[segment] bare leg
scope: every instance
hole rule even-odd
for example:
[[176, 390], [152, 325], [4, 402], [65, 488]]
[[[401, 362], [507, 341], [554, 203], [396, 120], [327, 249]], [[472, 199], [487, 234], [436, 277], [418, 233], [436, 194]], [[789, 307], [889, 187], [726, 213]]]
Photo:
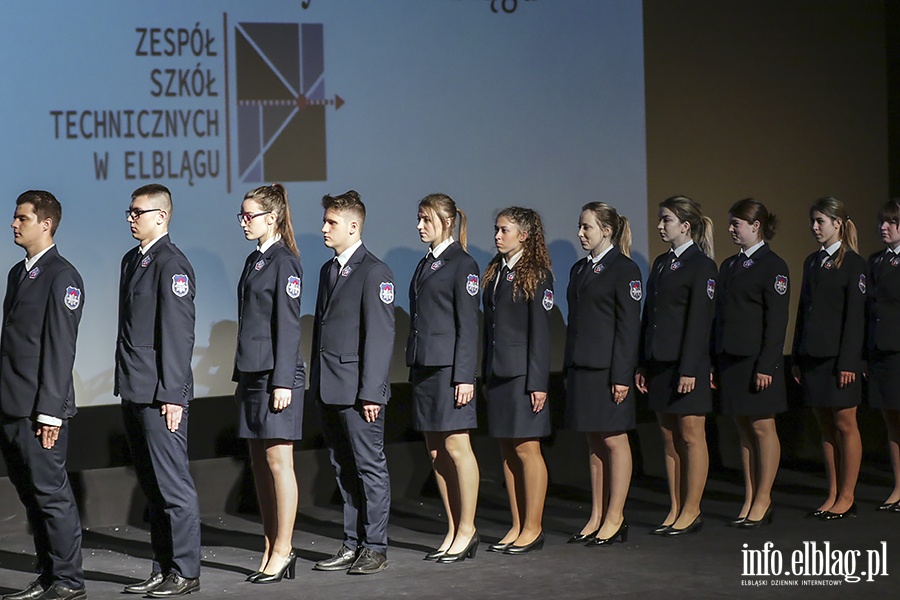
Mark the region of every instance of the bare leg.
[[509, 499], [512, 519], [511, 529], [501, 539], [499, 543], [513, 543], [520, 535], [524, 518], [524, 489], [521, 482], [524, 478], [522, 465], [516, 451], [516, 440], [505, 438], [499, 439], [503, 461], [505, 481]]
[[602, 439], [606, 449], [604, 454], [606, 461], [605, 469], [608, 493], [608, 499], [606, 513], [598, 537], [604, 539], [615, 535], [624, 521], [624, 507], [630, 485], [632, 473], [632, 458], [630, 444], [627, 432], [612, 432], [603, 434]]
[[680, 415], [677, 417], [679, 428], [679, 437], [682, 442], [681, 446], [684, 453], [681, 459], [683, 470], [683, 484], [684, 496], [683, 505], [678, 518], [672, 526], [676, 529], [682, 529], [691, 525], [701, 512], [700, 504], [707, 480], [709, 461], [705, 430], [705, 415]]
[[456, 528], [458, 521], [458, 513], [454, 513], [449, 496], [447, 477], [455, 475], [452, 471], [452, 464], [448, 465], [449, 461], [445, 448], [445, 434], [441, 432], [431, 432], [425, 431], [424, 435], [427, 448], [429, 452], [436, 481], [448, 520], [448, 530], [438, 550], [446, 551], [450, 546], [456, 534]]
[[604, 456], [606, 452], [606, 447], [603, 443], [601, 433], [591, 432], [586, 434], [589, 447], [589, 461], [591, 481], [592, 501], [592, 510], [589, 520], [579, 533], [583, 535], [591, 534], [600, 529], [603, 520], [604, 508]]
[[263, 528], [265, 544], [264, 550], [258, 570], [262, 572], [268, 561], [277, 533], [277, 516], [275, 510], [275, 492], [273, 479], [267, 464], [266, 451], [266, 440], [254, 439], [249, 439], [248, 444], [254, 481]]
[[452, 554], [461, 552], [468, 546], [476, 532], [474, 521], [475, 517], [480, 477], [478, 464], [471, 446], [468, 430], [449, 433], [445, 439], [445, 445], [452, 469], [454, 484], [454, 488], [448, 486], [448, 490], [455, 492], [451, 496], [451, 505], [453, 505], [456, 534], [449, 551]]
[[678, 423], [676, 416], [657, 412], [657, 416], [664, 445], [666, 472], [670, 498], [670, 510], [662, 524], [671, 525], [675, 522], [681, 509], [681, 463], [679, 455], [676, 450], [674, 433]]
[[274, 485], [274, 506], [270, 508], [276, 515], [276, 536], [272, 545], [269, 560], [264, 571], [268, 574], [275, 574], [282, 568], [292, 549], [292, 540], [298, 502], [298, 491], [293, 462], [293, 442], [285, 440], [266, 440], [266, 453], [267, 463]]
[[752, 507], [749, 514], [749, 519], [756, 521], [761, 519], [765, 516], [771, 505], [771, 493], [780, 463], [781, 449], [776, 427], [774, 416], [770, 415], [751, 420], [753, 445], [756, 451], [755, 490]]
[[892, 503], [900, 501], [900, 411], [885, 409], [882, 413], [887, 429], [889, 441], [889, 451], [894, 479], [894, 488], [885, 503]]
[[743, 504], [739, 513], [738, 518], [747, 518], [755, 497], [754, 486], [756, 475], [757, 450], [753, 442], [752, 426], [750, 418], [745, 416], [738, 416], [734, 418], [738, 429], [740, 439], [741, 457], [745, 491], [745, 495]]
[[522, 546], [532, 543], [542, 532], [542, 518], [548, 483], [548, 476], [546, 466], [543, 458], [539, 439], [521, 439], [513, 441], [518, 442], [514, 447], [522, 466], [524, 496], [519, 499], [520, 506], [524, 507], [524, 517], [522, 521], [522, 529], [514, 545]]
[[842, 513], [848, 510], [853, 504], [855, 500], [855, 490], [861, 465], [862, 453], [862, 444], [857, 422], [857, 407], [834, 409], [834, 420], [840, 441], [839, 448], [838, 491], [837, 499], [830, 510], [836, 513]]
[[824, 511], [830, 511], [837, 499], [837, 464], [836, 457], [838, 445], [838, 435], [834, 423], [831, 408], [813, 407], [813, 412], [819, 425], [827, 480], [827, 494], [826, 499], [817, 510]]

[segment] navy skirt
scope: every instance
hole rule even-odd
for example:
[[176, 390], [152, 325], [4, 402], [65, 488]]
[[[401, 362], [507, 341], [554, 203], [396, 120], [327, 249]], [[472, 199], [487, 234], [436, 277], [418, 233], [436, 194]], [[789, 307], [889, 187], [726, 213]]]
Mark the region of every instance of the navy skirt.
[[900, 352], [883, 352], [876, 350], [870, 355], [868, 363], [868, 394], [869, 404], [875, 409], [900, 411]]
[[861, 376], [858, 372], [855, 382], [843, 388], [838, 387], [837, 357], [826, 357], [822, 358], [805, 356], [801, 356], [798, 361], [801, 372], [801, 380], [804, 403], [809, 407], [843, 408], [858, 406], [861, 402]]
[[465, 406], [457, 408], [455, 401], [455, 386], [452, 380], [452, 366], [445, 367], [413, 367], [410, 371], [410, 380], [412, 388], [413, 408], [413, 428], [418, 431], [428, 431], [443, 432], [473, 429], [477, 427], [476, 402], [475, 397]]
[[490, 436], [500, 438], [536, 438], [548, 436], [551, 432], [551, 423], [549, 397], [542, 410], [537, 413], [533, 412], [530, 394], [525, 390], [526, 376], [509, 378], [489, 377], [484, 386], [488, 418], [488, 430]]
[[709, 364], [701, 365], [697, 371], [694, 390], [687, 394], [679, 394], [677, 390], [680, 377], [676, 362], [664, 362], [650, 361], [646, 368], [646, 383], [648, 391], [649, 408], [657, 413], [683, 415], [709, 413], [712, 409], [712, 395], [709, 383]]
[[634, 429], [636, 425], [636, 412], [634, 386], [632, 384], [626, 397], [620, 404], [616, 404], [612, 399], [609, 369], [591, 369], [572, 367], [567, 371], [566, 386], [565, 429], [583, 432], [614, 432]]
[[766, 390], [759, 391], [755, 390], [757, 356], [743, 357], [723, 353], [716, 356], [716, 366], [721, 413], [730, 416], [763, 416], [784, 412], [788, 409], [783, 361], [779, 361], [772, 376], [772, 382]]
[[271, 439], [298, 440], [302, 439], [302, 429], [304, 388], [296, 388], [292, 390], [292, 401], [284, 410], [275, 412], [272, 407], [272, 392], [269, 387], [270, 371], [248, 373], [240, 372], [235, 396], [238, 403], [239, 413], [237, 437], [243, 439]]

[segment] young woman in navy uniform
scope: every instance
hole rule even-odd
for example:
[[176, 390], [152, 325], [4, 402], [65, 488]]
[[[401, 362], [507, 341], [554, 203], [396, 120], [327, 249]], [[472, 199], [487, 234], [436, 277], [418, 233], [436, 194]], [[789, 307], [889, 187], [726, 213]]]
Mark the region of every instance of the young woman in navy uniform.
[[879, 509], [900, 512], [900, 334], [900, 241], [900, 200], [891, 200], [880, 208], [878, 219], [878, 230], [886, 249], [872, 255], [868, 262], [867, 317], [868, 328], [866, 345], [869, 401], [871, 406], [881, 410], [887, 429], [891, 462], [894, 478], [894, 486], [889, 496]]
[[281, 184], [274, 184], [256, 188], [245, 195], [238, 218], [246, 239], [257, 242], [257, 249], [247, 258], [238, 286], [239, 321], [234, 376], [237, 383], [236, 397], [240, 404], [238, 437], [247, 439], [265, 537], [265, 550], [258, 571], [247, 578], [254, 583], [274, 583], [294, 576], [296, 555], [291, 545], [298, 500], [297, 484], [293, 466], [293, 441], [301, 439], [305, 377], [304, 364], [299, 352], [300, 336], [300, 303], [302, 270], [294, 237], [287, 192]]
[[713, 338], [715, 377], [720, 396], [722, 414], [734, 417], [739, 432], [745, 488], [744, 502], [737, 518], [728, 525], [753, 528], [772, 522], [771, 492], [779, 466], [781, 450], [774, 415], [787, 410], [787, 401], [783, 360], [784, 344], [789, 311], [789, 274], [786, 262], [772, 251], [766, 242], [774, 237], [777, 218], [761, 203], [749, 198], [737, 202], [729, 210], [729, 231], [740, 252], [723, 261], [719, 270]]
[[495, 222], [495, 245], [498, 252], [485, 269], [483, 298], [484, 312], [484, 333], [483, 374], [490, 435], [499, 439], [512, 515], [512, 527], [489, 551], [522, 554], [543, 548], [542, 518], [548, 479], [546, 466], [541, 453], [540, 438], [551, 433], [550, 413], [546, 406], [550, 363], [549, 312], [553, 306], [552, 272], [541, 219], [537, 212], [528, 208], [510, 207], [499, 212]]
[[628, 526], [623, 513], [632, 473], [632, 457], [627, 431], [635, 428], [635, 396], [631, 389], [637, 360], [642, 290], [640, 269], [630, 258], [631, 232], [628, 220], [617, 213], [616, 209], [602, 202], [592, 202], [582, 207], [577, 233], [582, 247], [589, 255], [575, 263], [570, 272], [567, 292], [568, 306], [568, 324], [564, 365], [566, 373], [566, 428], [587, 433], [592, 489], [592, 512], [589, 520], [580, 532], [570, 537], [569, 542], [597, 546], [610, 544], [618, 538], [626, 542]]
[[705, 414], [712, 409], [710, 377], [709, 335], [713, 318], [717, 269], [713, 259], [712, 221], [701, 213], [699, 204], [684, 196], [674, 196], [660, 203], [658, 229], [661, 239], [671, 245], [670, 251], [655, 258], [647, 283], [647, 294], [643, 310], [640, 344], [640, 367], [635, 375], [636, 387], [648, 395], [650, 408], [656, 412], [665, 447], [667, 476], [670, 496], [670, 510], [662, 524], [650, 532], [657, 535], [675, 536], [698, 532], [703, 524], [700, 505], [707, 478], [709, 462], [705, 431]]
[[809, 210], [812, 233], [822, 249], [808, 256], [804, 263], [803, 278], [793, 343], [793, 377], [802, 386], [805, 403], [811, 407], [820, 427], [828, 485], [827, 499], [807, 516], [833, 520], [856, 515], [855, 488], [861, 463], [862, 449], [856, 413], [861, 400], [861, 374], [865, 324], [866, 262], [857, 252], [857, 232], [842, 202], [832, 197], [820, 198]]
[[[418, 265], [409, 287], [411, 325], [406, 351], [414, 404], [413, 427], [423, 432], [435, 475], [448, 518], [448, 532], [438, 549], [425, 555], [426, 561], [455, 562], [474, 557], [479, 539], [474, 524], [479, 484], [479, 468], [469, 439], [469, 430], [477, 427], [474, 388], [478, 343], [479, 270], [476, 261], [466, 252], [467, 230], [465, 213], [458, 209], [453, 199], [444, 194], [431, 194], [418, 202], [417, 227], [421, 241], [429, 244], [428, 252]], [[459, 220], [459, 242], [452, 236]]]

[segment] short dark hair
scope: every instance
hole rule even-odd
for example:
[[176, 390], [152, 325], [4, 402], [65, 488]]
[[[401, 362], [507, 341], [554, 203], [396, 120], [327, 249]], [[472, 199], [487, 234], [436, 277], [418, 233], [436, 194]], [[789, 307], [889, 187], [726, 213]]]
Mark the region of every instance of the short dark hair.
[[325, 195], [322, 200], [322, 205], [325, 210], [334, 210], [342, 213], [346, 211], [352, 213], [357, 220], [362, 229], [366, 216], [366, 211], [365, 206], [361, 200], [359, 194], [354, 190], [350, 190], [342, 194], [335, 196]]
[[171, 215], [173, 207], [170, 190], [165, 186], [158, 183], [151, 183], [138, 188], [132, 193], [131, 198], [133, 200], [141, 196], [156, 197], [160, 197], [164, 198], [164, 204], [159, 208], [162, 208]]
[[42, 190], [31, 190], [21, 193], [16, 202], [17, 207], [28, 202], [34, 207], [34, 211], [39, 221], [43, 221], [49, 218], [52, 222], [50, 233], [52, 237], [58, 228], [62, 215], [62, 209], [59, 202], [52, 193]]

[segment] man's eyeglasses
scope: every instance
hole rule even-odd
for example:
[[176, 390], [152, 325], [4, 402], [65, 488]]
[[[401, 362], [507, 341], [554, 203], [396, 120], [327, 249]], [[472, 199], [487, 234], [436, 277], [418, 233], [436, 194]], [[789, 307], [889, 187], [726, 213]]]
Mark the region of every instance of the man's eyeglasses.
[[252, 213], [242, 212], [237, 214], [237, 218], [240, 225], [249, 224], [255, 217], [266, 215], [273, 211], [264, 211], [262, 212]]
[[142, 215], [149, 212], [160, 211], [163, 209], [157, 208], [152, 208], [148, 209], [125, 209], [126, 220], [129, 218], [134, 221], [138, 219]]

